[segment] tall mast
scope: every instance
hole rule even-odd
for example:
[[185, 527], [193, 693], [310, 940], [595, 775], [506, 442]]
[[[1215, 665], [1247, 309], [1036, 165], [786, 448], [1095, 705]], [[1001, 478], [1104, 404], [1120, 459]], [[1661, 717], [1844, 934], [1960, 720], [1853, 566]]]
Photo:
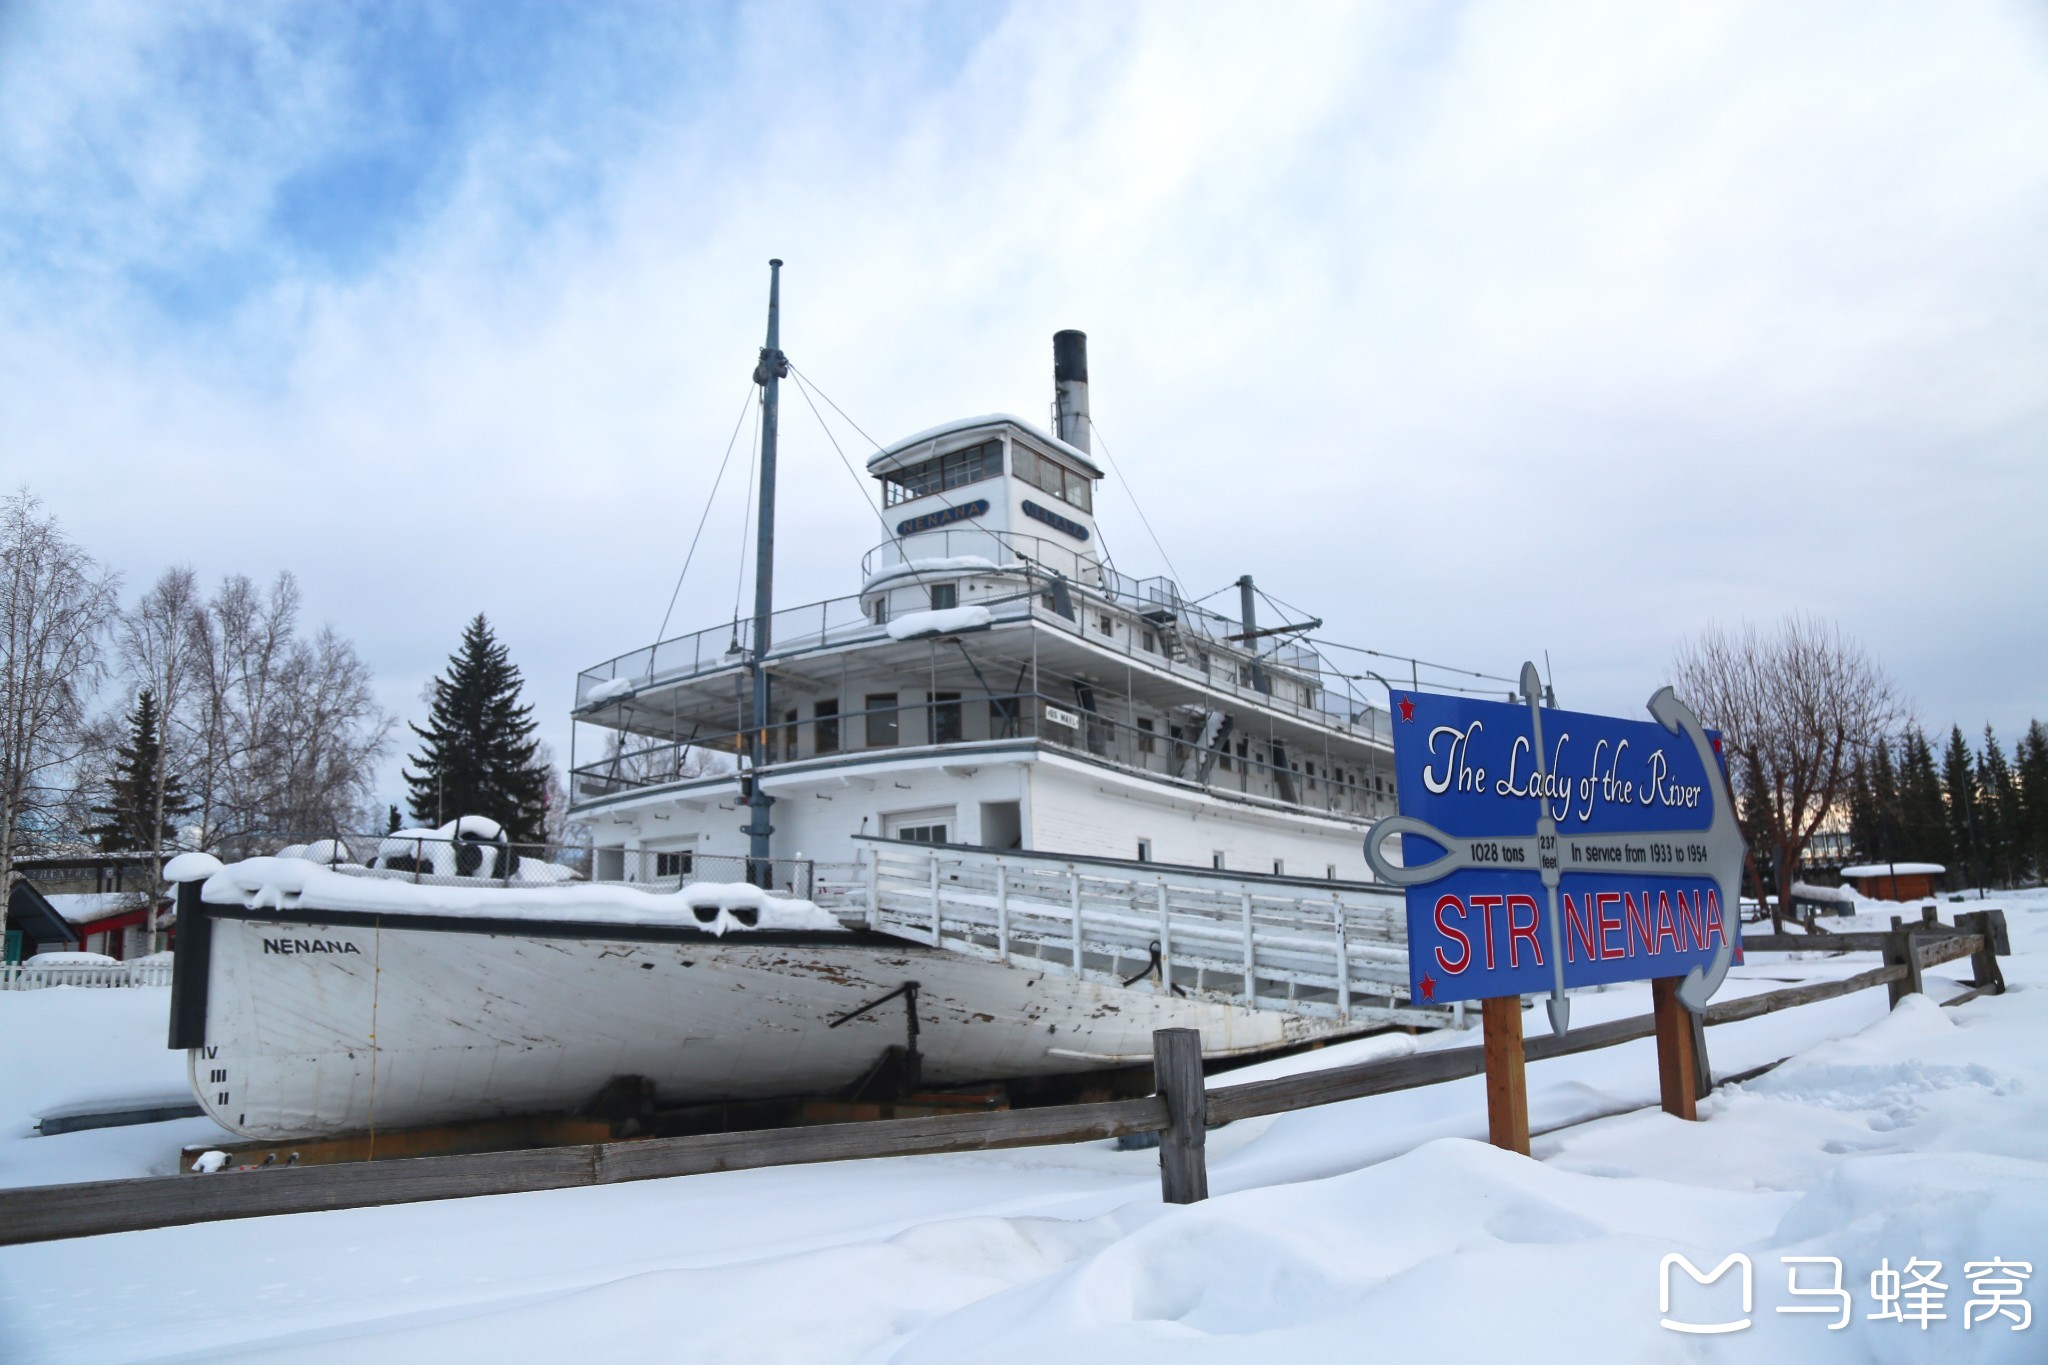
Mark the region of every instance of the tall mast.
[[757, 520], [756, 584], [751, 663], [753, 701], [748, 750], [751, 773], [748, 826], [750, 879], [763, 888], [772, 884], [770, 804], [761, 775], [769, 755], [770, 685], [765, 660], [771, 644], [776, 466], [780, 379], [788, 374], [788, 363], [779, 345], [779, 259], [770, 259], [771, 279], [766, 338], [753, 378], [762, 389], [762, 433]]

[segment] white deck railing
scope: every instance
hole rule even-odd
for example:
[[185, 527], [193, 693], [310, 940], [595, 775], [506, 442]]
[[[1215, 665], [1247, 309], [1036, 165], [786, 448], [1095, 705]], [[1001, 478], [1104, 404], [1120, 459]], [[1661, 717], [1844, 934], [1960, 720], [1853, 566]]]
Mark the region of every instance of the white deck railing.
[[948, 846], [932, 848], [874, 841], [865, 909], [869, 926], [907, 939], [1061, 975], [1079, 974], [1082, 979], [1228, 1001], [1251, 1008], [1347, 1020], [1441, 1025], [1452, 1021], [1452, 1010], [1409, 1001], [1405, 913], [1398, 892], [1343, 884], [1329, 887], [1162, 867], [1153, 872], [1110, 860], [997, 854]]
[[165, 987], [171, 985], [173, 965], [167, 962], [155, 962], [67, 965], [0, 964], [0, 990], [30, 990], [64, 986], [99, 988], [142, 986]]

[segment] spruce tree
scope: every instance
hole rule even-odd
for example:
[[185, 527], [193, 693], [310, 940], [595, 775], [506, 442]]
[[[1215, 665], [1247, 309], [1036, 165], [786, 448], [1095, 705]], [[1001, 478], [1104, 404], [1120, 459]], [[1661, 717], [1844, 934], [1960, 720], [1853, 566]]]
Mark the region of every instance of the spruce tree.
[[520, 703], [522, 679], [481, 613], [465, 628], [460, 647], [442, 676], [435, 679], [428, 726], [411, 728], [425, 744], [411, 759], [413, 769], [405, 772], [412, 817], [421, 824], [436, 825], [470, 814], [497, 820], [513, 844], [538, 844], [544, 842], [548, 771], [538, 758], [539, 744], [530, 706]]
[[2038, 720], [2032, 720], [2017, 749], [2015, 771], [2025, 835], [2022, 861], [2026, 864], [2026, 875], [2037, 882], [2048, 877], [2048, 729]]
[[162, 758], [157, 707], [152, 691], [142, 689], [129, 716], [129, 742], [117, 747], [118, 762], [108, 788], [108, 804], [91, 806], [91, 813], [103, 819], [85, 831], [104, 852], [133, 852], [160, 849], [175, 837], [174, 817], [191, 811], [181, 780], [167, 771], [163, 774], [162, 827], [154, 828], [158, 803], [157, 780]]
[[1982, 886], [1984, 879], [1980, 833], [1978, 829], [1978, 801], [1974, 757], [1958, 725], [1953, 727], [1943, 762], [1943, 781], [1951, 846], [1957, 857], [1967, 863], [1971, 883]]
[[1985, 833], [1986, 859], [1993, 871], [1994, 885], [2008, 888], [2018, 881], [2018, 856], [2024, 836], [2020, 794], [2011, 769], [1991, 727], [1987, 724], [1984, 731], [1984, 747], [1979, 759], [1978, 782], [1982, 798], [1980, 825]]
[[1903, 757], [1899, 779], [1905, 860], [1947, 864], [1952, 860], [1946, 808], [1930, 745], [1922, 729], [1912, 724], [1905, 732]]
[[1899, 787], [1888, 739], [1879, 737], [1870, 771], [1873, 844], [1870, 851], [1875, 863], [1901, 860], [1901, 829]]

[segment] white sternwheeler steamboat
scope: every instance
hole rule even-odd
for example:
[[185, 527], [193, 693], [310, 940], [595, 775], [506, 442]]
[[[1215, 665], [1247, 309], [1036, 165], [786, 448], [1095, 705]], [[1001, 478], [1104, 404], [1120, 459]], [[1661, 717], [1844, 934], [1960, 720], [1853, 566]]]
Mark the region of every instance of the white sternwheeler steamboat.
[[1362, 838], [1395, 805], [1386, 713], [1357, 695], [1303, 638], [1318, 622], [1259, 625], [1252, 580], [1240, 579], [1236, 618], [1186, 600], [1171, 580], [1126, 578], [1101, 552], [1083, 334], [1056, 336], [1053, 431], [1005, 414], [950, 422], [882, 448], [869, 462], [891, 535], [865, 558], [857, 595], [777, 611], [772, 604], [778, 396], [791, 370], [779, 345], [779, 261], [758, 369], [762, 431], [754, 617], [659, 642], [586, 671], [576, 683], [573, 814], [597, 833], [587, 883], [558, 886], [467, 825], [417, 837], [415, 853], [353, 865], [339, 847], [224, 866], [190, 855], [172, 870], [182, 880], [171, 1046], [188, 1048], [195, 1094], [230, 1129], [263, 1141], [576, 1110], [623, 1084], [662, 1107], [795, 1096], [855, 1096], [985, 1082], [1031, 1083], [1147, 1062], [1155, 1028], [1196, 1028], [1210, 1059], [1247, 1057], [1339, 1034], [1448, 1017], [1409, 1001], [1399, 899], [1369, 881]]

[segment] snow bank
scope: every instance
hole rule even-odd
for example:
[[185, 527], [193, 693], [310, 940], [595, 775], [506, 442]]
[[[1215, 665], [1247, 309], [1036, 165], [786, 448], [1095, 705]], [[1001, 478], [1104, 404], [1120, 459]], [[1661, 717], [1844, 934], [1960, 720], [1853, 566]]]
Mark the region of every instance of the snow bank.
[[694, 924], [714, 934], [759, 929], [841, 931], [838, 920], [809, 901], [778, 898], [747, 884], [693, 883], [668, 891], [647, 891], [615, 884], [509, 888], [486, 882], [474, 886], [414, 884], [403, 880], [345, 874], [303, 859], [254, 858], [226, 866], [206, 881], [201, 893], [207, 903], [276, 910], [300, 908], [586, 922], [596, 930], [604, 925]]
[[886, 628], [891, 638], [899, 641], [936, 633], [955, 633], [987, 627], [992, 619], [989, 609], [979, 605], [968, 605], [947, 609], [913, 612], [891, 620]]
[[118, 960], [105, 954], [81, 951], [47, 951], [34, 954], [27, 961], [29, 965], [44, 967], [75, 966], [101, 966], [118, 965]]
[[1821, 886], [1802, 882], [1794, 882], [1791, 889], [1795, 898], [1837, 903], [1847, 906], [1854, 906], [1857, 902], [1857, 895], [1849, 888]]

